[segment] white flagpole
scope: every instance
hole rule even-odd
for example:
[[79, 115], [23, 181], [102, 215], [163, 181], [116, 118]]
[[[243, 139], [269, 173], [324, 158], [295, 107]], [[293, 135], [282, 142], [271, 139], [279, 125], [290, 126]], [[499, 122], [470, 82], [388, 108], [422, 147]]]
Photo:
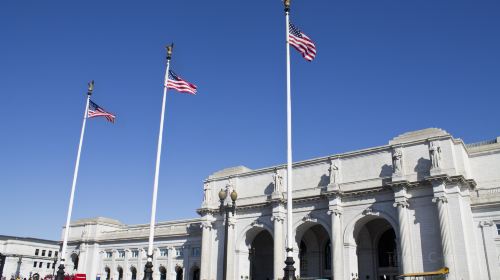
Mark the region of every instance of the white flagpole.
[[160, 123], [160, 128], [159, 132], [157, 152], [155, 173], [153, 193], [150, 226], [149, 240], [148, 253], [144, 279], [151, 280], [153, 271], [152, 272], [153, 251], [154, 231], [155, 227], [156, 215], [157, 193], [158, 189], [159, 173], [161, 156], [163, 135], [164, 119], [166, 103], [167, 90], [168, 76], [173, 45], [173, 44], [167, 47], [167, 63], [164, 81], [164, 86], [162, 107]]
[[287, 91], [287, 231], [286, 254], [287, 258], [286, 262], [287, 266], [285, 269], [285, 279], [295, 279], [295, 270], [293, 267], [293, 231], [292, 206], [293, 202], [292, 193], [292, 180], [293, 176], [292, 172], [292, 111], [291, 104], [290, 59], [289, 30], [289, 17], [290, 1], [288, 0], [284, 0], [285, 8], [285, 12], [286, 24], [285, 28], [286, 32], [286, 61]]
[[72, 185], [66, 222], [65, 227], [62, 250], [60, 257], [60, 264], [58, 272], [58, 280], [60, 276], [60, 271], [62, 267], [62, 277], [64, 277], [64, 270], [65, 258], [67, 247], [67, 243], [68, 239], [70, 222], [72, 213], [76, 184], [78, 175], [81, 151], [85, 130], [87, 117], [88, 117], [88, 110], [90, 97], [92, 93], [93, 87], [93, 81], [89, 83], [89, 89], [88, 91], [83, 121], [78, 149]]

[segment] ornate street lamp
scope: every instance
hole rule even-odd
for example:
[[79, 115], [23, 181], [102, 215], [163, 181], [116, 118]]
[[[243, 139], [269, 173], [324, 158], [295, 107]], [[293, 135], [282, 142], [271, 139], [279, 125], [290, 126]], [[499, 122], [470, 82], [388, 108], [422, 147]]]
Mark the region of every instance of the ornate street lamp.
[[229, 203], [225, 205], [224, 203], [227, 196], [227, 191], [221, 189], [219, 193], [220, 205], [219, 210], [221, 215], [225, 214], [225, 229], [224, 242], [223, 274], [223, 280], [227, 280], [227, 252], [228, 242], [229, 220], [229, 213], [232, 213], [234, 215], [236, 207], [237, 193], [234, 189], [230, 195], [232, 202], [231, 206]]

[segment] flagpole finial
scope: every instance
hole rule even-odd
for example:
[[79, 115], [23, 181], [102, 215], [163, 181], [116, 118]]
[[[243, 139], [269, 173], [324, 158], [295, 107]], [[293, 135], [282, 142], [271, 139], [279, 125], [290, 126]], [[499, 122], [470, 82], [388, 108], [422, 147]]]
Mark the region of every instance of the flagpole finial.
[[90, 96], [93, 92], [94, 88], [94, 80], [91, 80], [88, 84], [88, 90], [87, 94]]
[[166, 46], [167, 52], [167, 60], [170, 60], [171, 58], [174, 44], [172, 42], [170, 45]]
[[285, 12], [288, 12], [290, 9], [290, 4], [291, 0], [283, 0], [285, 8]]

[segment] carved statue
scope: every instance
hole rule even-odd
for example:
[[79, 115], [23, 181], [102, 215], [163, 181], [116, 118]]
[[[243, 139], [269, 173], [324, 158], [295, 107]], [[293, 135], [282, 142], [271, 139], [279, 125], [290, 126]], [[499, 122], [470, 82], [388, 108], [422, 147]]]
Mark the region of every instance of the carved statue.
[[396, 174], [401, 174], [402, 172], [402, 161], [403, 156], [402, 149], [400, 148], [395, 148], [392, 155], [393, 167], [393, 173]]
[[210, 199], [209, 184], [207, 183], [204, 184], [204, 189], [203, 202], [207, 202], [211, 200]]
[[333, 184], [338, 183], [339, 175], [339, 167], [335, 164], [333, 160], [331, 160], [330, 163], [329, 172], [330, 184]]
[[283, 178], [279, 173], [278, 169], [276, 168], [275, 168], [273, 176], [274, 186], [274, 192], [282, 192], [283, 190]]
[[430, 168], [433, 169], [440, 168], [441, 164], [441, 150], [440, 146], [436, 143], [431, 141], [429, 149], [432, 167]]

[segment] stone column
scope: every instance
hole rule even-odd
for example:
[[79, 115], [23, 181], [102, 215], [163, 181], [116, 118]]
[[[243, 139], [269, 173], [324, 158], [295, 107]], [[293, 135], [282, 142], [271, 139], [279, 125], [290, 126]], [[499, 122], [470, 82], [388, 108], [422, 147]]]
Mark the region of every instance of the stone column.
[[339, 209], [332, 209], [327, 212], [331, 217], [331, 230], [332, 236], [331, 240], [332, 248], [332, 274], [334, 280], [343, 280], [343, 249], [344, 245], [342, 231], [342, 224], [341, 219], [342, 211]]
[[212, 257], [211, 253], [212, 227], [212, 222], [207, 219], [201, 223], [202, 231], [201, 257], [200, 280], [209, 280], [211, 276], [211, 261]]
[[401, 254], [401, 264], [403, 273], [410, 273], [414, 272], [413, 270], [411, 248], [411, 239], [410, 232], [408, 226], [408, 213], [407, 208], [408, 210], [409, 204], [406, 198], [400, 198], [396, 200], [396, 202], [392, 205], [397, 208], [399, 227], [399, 231]]
[[190, 250], [191, 246], [187, 245], [186, 244], [183, 248], [183, 263], [184, 271], [183, 275], [185, 280], [189, 280], [190, 278], [190, 268], [191, 270], [190, 261]]
[[439, 221], [441, 238], [443, 255], [444, 259], [444, 266], [450, 268], [450, 275], [449, 279], [455, 279], [456, 272], [455, 269], [454, 261], [453, 246], [451, 237], [450, 232], [450, 223], [448, 215], [447, 203], [448, 203], [446, 196], [437, 196], [439, 197], [434, 197], [432, 201], [437, 204], [438, 211], [439, 215]]
[[237, 276], [235, 276], [236, 271], [234, 262], [235, 262], [236, 257], [235, 250], [235, 231], [236, 219], [234, 215], [230, 214], [229, 220], [228, 235], [227, 237], [228, 239], [227, 253], [226, 251], [227, 259], [227, 279], [233, 279]]
[[284, 256], [285, 248], [283, 240], [284, 232], [283, 234], [284, 217], [282, 213], [278, 213], [270, 217], [274, 224], [274, 249], [273, 253], [274, 259], [273, 267], [274, 273], [274, 279], [281, 279], [284, 277], [284, 273], [283, 269], [285, 266], [284, 260]]
[[175, 260], [174, 259], [176, 256], [175, 248], [173, 247], [168, 247], [167, 250], [168, 250], [167, 255], [167, 268], [166, 266], [167, 274], [167, 280], [175, 280], [176, 278], [175, 266], [174, 262]]

